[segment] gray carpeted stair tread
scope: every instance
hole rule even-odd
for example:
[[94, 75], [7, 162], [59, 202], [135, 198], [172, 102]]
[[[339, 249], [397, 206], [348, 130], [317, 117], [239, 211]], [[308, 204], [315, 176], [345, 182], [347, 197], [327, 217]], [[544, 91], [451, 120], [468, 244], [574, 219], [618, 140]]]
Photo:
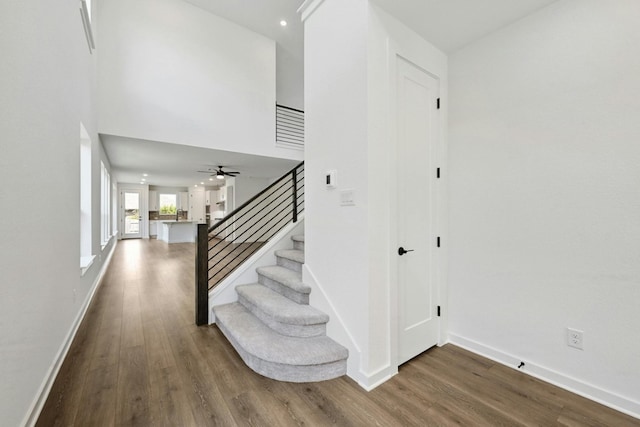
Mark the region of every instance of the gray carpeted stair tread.
[[292, 289], [297, 292], [305, 294], [309, 294], [311, 291], [310, 287], [302, 282], [302, 274], [280, 266], [267, 266], [265, 267], [260, 267], [256, 269], [257, 273], [262, 275], [270, 279], [280, 283], [285, 286]]
[[300, 250], [290, 249], [285, 250], [281, 250], [275, 251], [275, 256], [279, 257], [303, 264], [304, 264], [304, 252]]
[[280, 335], [268, 327], [252, 314], [238, 302], [213, 307], [217, 322], [225, 335], [229, 334], [230, 341], [237, 344], [247, 353], [263, 361], [291, 366], [307, 366], [329, 364], [348, 359], [348, 350], [326, 336], [307, 338], [299, 338]]
[[298, 250], [304, 251], [305, 247], [304, 242], [304, 235], [295, 235], [291, 237], [291, 238], [293, 242], [293, 249]]
[[303, 304], [299, 304], [267, 287], [257, 283], [255, 284], [236, 286], [237, 293], [266, 314], [278, 322], [293, 325], [312, 325], [326, 323], [330, 320], [328, 315], [308, 305]]

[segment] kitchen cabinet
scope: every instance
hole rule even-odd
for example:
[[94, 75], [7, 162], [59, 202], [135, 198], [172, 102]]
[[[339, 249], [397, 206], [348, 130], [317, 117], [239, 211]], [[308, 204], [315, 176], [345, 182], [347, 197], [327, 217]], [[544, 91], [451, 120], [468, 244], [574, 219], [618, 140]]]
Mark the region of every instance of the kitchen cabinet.
[[149, 211], [157, 211], [159, 210], [158, 203], [159, 203], [157, 191], [149, 191]]
[[158, 221], [158, 240], [162, 240], [169, 243], [195, 242], [196, 230], [196, 226], [195, 222], [189, 221]]
[[226, 187], [221, 187], [216, 193], [216, 202], [221, 202], [225, 201], [226, 195]]
[[178, 209], [180, 209], [184, 211], [188, 211], [189, 209], [189, 199], [188, 192], [180, 192], [179, 195], [179, 205]]
[[156, 221], [150, 221], [149, 224], [149, 235], [152, 236], [157, 236], [158, 232], [158, 222]]
[[200, 223], [204, 223], [206, 219], [205, 212], [205, 192], [203, 188], [194, 188], [189, 190], [189, 201], [188, 220]]
[[227, 194], [227, 187], [221, 187], [216, 193], [215, 208], [210, 209], [216, 217], [220, 217], [224, 216], [224, 215], [227, 210], [226, 202]]
[[205, 191], [205, 204], [206, 206], [210, 206], [212, 203], [212, 196], [214, 192], [210, 191]]

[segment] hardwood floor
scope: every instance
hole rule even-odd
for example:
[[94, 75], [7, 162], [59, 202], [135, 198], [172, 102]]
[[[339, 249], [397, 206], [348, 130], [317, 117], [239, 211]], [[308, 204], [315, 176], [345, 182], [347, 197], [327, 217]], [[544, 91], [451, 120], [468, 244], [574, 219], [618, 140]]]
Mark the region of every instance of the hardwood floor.
[[248, 368], [215, 326], [197, 328], [194, 324], [194, 244], [168, 244], [155, 240], [129, 240], [118, 243], [110, 266], [65, 360], [38, 421], [37, 426], [245, 426], [428, 426], [435, 425], [496, 426], [640, 426], [640, 421], [451, 345], [432, 349], [403, 365], [398, 375], [372, 391], [366, 392], [346, 377], [324, 382], [299, 384], [278, 382], [260, 376]]
[[[262, 247], [265, 242], [242, 243], [230, 243], [215, 238], [208, 241], [209, 252], [209, 274], [208, 274], [210, 290], [218, 284], [231, 273], [248, 258]], [[212, 248], [214, 251], [215, 255], [212, 255]]]

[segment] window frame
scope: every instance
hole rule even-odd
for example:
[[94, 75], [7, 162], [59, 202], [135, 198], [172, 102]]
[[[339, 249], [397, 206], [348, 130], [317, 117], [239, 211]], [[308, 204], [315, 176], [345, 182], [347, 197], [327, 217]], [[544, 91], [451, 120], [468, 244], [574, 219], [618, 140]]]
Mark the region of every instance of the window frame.
[[100, 210], [101, 214], [100, 228], [101, 232], [101, 245], [103, 249], [109, 242], [113, 234], [112, 231], [112, 221], [111, 217], [112, 213], [111, 202], [112, 204], [111, 183], [111, 179], [109, 171], [102, 160], [100, 161], [101, 169], [101, 192], [100, 196], [101, 206]]
[[81, 276], [85, 274], [93, 262], [94, 258], [92, 240], [92, 141], [84, 125], [80, 121], [80, 223], [80, 264]]
[[[163, 193], [158, 193], [158, 214], [161, 215], [177, 215], [178, 211], [179, 211], [178, 206], [179, 195], [175, 193], [171, 193], [165, 192]], [[175, 212], [171, 213], [163, 213], [162, 210], [162, 205], [161, 201], [163, 197], [164, 196], [172, 196], [174, 201]]]

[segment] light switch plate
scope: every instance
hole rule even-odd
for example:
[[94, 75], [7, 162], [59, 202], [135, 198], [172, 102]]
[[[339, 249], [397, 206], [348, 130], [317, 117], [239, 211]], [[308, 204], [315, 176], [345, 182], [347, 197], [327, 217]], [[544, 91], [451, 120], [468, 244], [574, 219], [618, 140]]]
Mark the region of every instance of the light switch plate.
[[343, 206], [354, 206], [355, 204], [354, 191], [355, 190], [351, 189], [340, 190], [340, 205]]

